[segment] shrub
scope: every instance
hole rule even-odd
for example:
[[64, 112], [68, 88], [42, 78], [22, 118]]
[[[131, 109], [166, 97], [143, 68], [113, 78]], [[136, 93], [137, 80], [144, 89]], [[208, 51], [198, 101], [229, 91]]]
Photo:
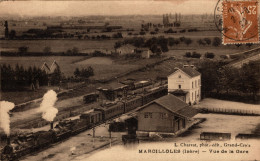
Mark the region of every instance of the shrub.
[[185, 55], [187, 57], [191, 57], [191, 53], [190, 52], [186, 52]]
[[201, 56], [201, 54], [196, 52], [193, 52], [191, 56], [193, 58], [200, 58]]
[[143, 31], [142, 31], [138, 34], [143, 35], [147, 34]]
[[209, 45], [211, 44], [211, 39], [209, 38], [204, 38], [204, 40], [208, 46]]
[[221, 43], [221, 39], [219, 37], [215, 37], [213, 40], [213, 41], [212, 45], [216, 47], [220, 45]]
[[185, 33], [186, 31], [186, 29], [181, 30], [178, 32], [182, 33]]
[[179, 38], [181, 42], [184, 42], [186, 38], [185, 37], [181, 37]]
[[205, 57], [211, 59], [212, 59], [216, 56], [215, 55], [214, 53], [207, 52], [206, 54], [205, 52]]

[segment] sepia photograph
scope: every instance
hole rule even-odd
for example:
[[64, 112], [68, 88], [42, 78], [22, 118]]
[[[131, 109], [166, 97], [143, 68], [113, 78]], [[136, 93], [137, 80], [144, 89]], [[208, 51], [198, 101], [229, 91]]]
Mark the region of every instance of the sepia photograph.
[[58, 1], [46, 0], [0, 0], [0, 161], [176, 161], [260, 161], [260, 55], [259, 32], [259, 0], [92, 0]]

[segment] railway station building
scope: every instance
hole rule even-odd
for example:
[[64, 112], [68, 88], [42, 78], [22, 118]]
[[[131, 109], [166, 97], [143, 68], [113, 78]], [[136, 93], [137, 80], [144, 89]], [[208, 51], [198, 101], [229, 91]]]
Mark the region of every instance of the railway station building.
[[171, 94], [167, 95], [153, 101], [152, 102], [147, 104], [140, 109], [138, 111], [138, 131], [141, 132], [155, 132], [170, 133], [174, 133], [186, 128], [187, 126], [191, 121], [193, 116], [195, 116], [197, 113], [196, 109], [193, 108], [175, 96]]
[[168, 76], [168, 93], [170, 93], [178, 97], [185, 102], [191, 105], [192, 104], [198, 104], [201, 99], [201, 74], [191, 66], [185, 66], [182, 68], [175, 68], [174, 72]]

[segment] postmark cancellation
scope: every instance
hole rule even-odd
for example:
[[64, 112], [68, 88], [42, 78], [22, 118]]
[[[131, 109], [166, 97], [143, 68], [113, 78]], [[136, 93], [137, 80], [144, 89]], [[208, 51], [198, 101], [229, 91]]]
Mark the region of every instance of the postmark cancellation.
[[222, 3], [223, 10], [222, 14], [223, 18], [222, 29], [223, 39], [223, 44], [233, 44], [252, 43], [258, 43], [259, 41], [258, 19], [258, 4], [257, 0], [245, 1], [228, 1], [224, 0]]

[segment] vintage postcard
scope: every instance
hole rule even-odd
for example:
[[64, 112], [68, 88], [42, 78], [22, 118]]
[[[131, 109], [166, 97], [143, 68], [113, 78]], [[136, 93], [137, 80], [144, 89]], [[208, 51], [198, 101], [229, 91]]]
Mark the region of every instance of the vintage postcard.
[[103, 0], [93, 1], [89, 0], [77, 1], [0, 1], [0, 133], [0, 161], [158, 161], [214, 161], [218, 160], [233, 161], [260, 161], [260, 68], [259, 23], [259, 0]]

